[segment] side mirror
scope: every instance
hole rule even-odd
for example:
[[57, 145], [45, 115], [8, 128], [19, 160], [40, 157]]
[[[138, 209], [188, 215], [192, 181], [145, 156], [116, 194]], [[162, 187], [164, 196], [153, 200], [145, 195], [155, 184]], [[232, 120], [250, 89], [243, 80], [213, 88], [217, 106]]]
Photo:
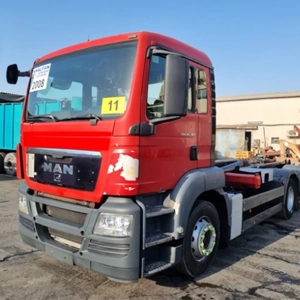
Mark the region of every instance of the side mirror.
[[19, 71], [18, 68], [17, 64], [12, 64], [7, 67], [6, 76], [7, 83], [12, 84], [16, 84], [18, 80], [18, 77], [30, 77], [30, 71], [22, 72]]
[[166, 58], [166, 66], [165, 85], [164, 116], [167, 117], [185, 116], [187, 113], [188, 89], [189, 79], [189, 64], [187, 60], [179, 56], [170, 54]]
[[12, 84], [16, 84], [18, 80], [18, 76], [19, 72], [17, 64], [13, 64], [9, 66], [8, 65], [6, 75], [7, 83]]

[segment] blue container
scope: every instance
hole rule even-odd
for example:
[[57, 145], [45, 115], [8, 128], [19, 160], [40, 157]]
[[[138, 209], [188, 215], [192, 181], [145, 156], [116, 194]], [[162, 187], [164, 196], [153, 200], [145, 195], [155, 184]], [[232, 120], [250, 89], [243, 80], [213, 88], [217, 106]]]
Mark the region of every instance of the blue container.
[[19, 103], [0, 103], [0, 150], [11, 151], [15, 151], [20, 139], [20, 124], [23, 106], [23, 102]]

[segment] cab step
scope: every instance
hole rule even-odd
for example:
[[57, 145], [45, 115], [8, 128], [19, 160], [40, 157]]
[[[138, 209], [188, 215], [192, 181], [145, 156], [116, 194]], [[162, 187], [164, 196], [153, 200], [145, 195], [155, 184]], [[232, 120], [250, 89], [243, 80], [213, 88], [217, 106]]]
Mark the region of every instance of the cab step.
[[161, 261], [155, 261], [157, 262], [150, 263], [145, 266], [145, 273], [144, 277], [147, 277], [164, 270], [167, 269], [172, 266], [172, 264], [171, 262]]
[[157, 205], [159, 206], [146, 206], [146, 218], [150, 218], [166, 214], [170, 214], [174, 212], [175, 210], [172, 208], [166, 207], [162, 205]]
[[145, 242], [145, 247], [147, 248], [161, 244], [168, 242], [173, 240], [173, 236], [170, 234], [165, 233], [161, 232], [156, 232], [146, 237]]

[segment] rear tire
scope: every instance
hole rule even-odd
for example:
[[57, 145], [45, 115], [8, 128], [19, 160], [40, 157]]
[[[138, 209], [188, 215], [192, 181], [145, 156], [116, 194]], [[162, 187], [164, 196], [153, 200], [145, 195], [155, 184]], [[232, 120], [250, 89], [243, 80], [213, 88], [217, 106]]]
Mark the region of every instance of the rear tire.
[[220, 236], [220, 222], [218, 213], [214, 205], [207, 201], [201, 201], [197, 207], [192, 212], [189, 217], [185, 236], [183, 240], [181, 261], [175, 267], [176, 270], [188, 276], [193, 278], [202, 274], [210, 267], [215, 258], [219, 244]]
[[9, 175], [14, 176], [16, 175], [16, 162], [17, 162], [16, 158], [16, 154], [13, 152], [7, 153], [4, 159], [4, 167], [5, 173]]
[[0, 152], [0, 174], [4, 173], [4, 161], [5, 153], [4, 152]]
[[289, 179], [288, 185], [286, 191], [285, 199], [284, 200], [283, 207], [282, 211], [278, 214], [278, 217], [282, 219], [287, 220], [291, 218], [294, 212], [296, 204], [296, 202], [298, 199], [298, 194], [296, 185], [294, 180], [293, 179]]

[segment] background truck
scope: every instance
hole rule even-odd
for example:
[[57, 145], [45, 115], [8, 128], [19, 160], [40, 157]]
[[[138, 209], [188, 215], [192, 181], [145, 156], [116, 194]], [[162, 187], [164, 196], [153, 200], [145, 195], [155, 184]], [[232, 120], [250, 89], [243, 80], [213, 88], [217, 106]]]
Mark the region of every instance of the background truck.
[[[19, 188], [19, 232], [24, 242], [43, 251], [59, 260], [98, 272], [113, 280], [125, 282], [133, 282], [171, 267], [191, 277], [195, 277], [205, 272], [213, 262], [219, 247], [226, 247], [229, 242], [253, 226], [274, 215], [287, 219], [291, 218], [295, 209], [299, 209], [299, 167], [282, 163], [249, 165], [244, 161], [215, 161], [216, 116], [215, 83], [213, 66], [208, 56], [199, 50], [172, 38], [155, 33], [138, 32], [108, 37], [82, 43], [61, 49], [37, 59], [29, 72], [20, 72], [16, 64], [7, 67], [7, 82], [16, 84], [19, 76], [30, 76], [29, 85], [22, 116], [20, 142], [17, 147], [17, 176], [26, 180]], [[34, 109], [41, 99], [59, 99], [67, 97], [74, 105], [62, 106], [44, 114]]]
[[21, 115], [23, 107], [24, 97], [23, 95], [19, 95], [1, 92], [0, 95], [0, 173], [4, 172], [10, 175], [16, 175], [16, 155], [15, 153], [17, 144], [20, 142], [20, 131]]

